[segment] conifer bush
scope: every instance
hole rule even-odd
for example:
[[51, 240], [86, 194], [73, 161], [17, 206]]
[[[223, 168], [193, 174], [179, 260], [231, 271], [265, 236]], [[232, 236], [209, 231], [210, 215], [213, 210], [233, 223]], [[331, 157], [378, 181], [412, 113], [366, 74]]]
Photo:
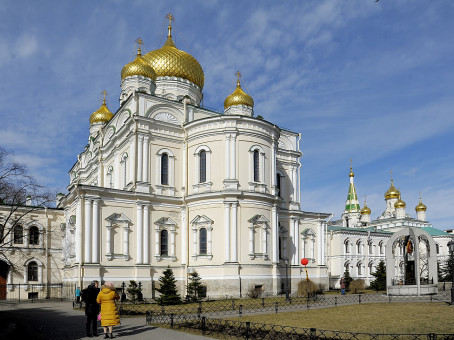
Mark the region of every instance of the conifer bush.
[[159, 305], [175, 305], [181, 303], [181, 297], [178, 293], [176, 282], [172, 269], [168, 265], [168, 268], [163, 272], [163, 276], [159, 277], [160, 287], [156, 289], [161, 295], [156, 299]]

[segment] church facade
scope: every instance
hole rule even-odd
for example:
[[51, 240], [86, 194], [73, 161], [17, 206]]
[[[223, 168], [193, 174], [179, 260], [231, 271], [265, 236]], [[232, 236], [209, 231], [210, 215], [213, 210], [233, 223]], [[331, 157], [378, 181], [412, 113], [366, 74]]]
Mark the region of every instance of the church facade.
[[[376, 219], [371, 220], [371, 210], [365, 202], [361, 210], [354, 183], [354, 172], [350, 169], [349, 177], [350, 181], [345, 208], [340, 220], [329, 222], [327, 227], [328, 261], [330, 284], [330, 288], [340, 288], [340, 278], [344, 276], [347, 269], [352, 279], [363, 279], [368, 286], [375, 278], [373, 275], [380, 261], [386, 262], [386, 247], [388, 242], [395, 233], [414, 228], [424, 235], [412, 239], [401, 237], [393, 247], [393, 253], [394, 257], [391, 282], [397, 285], [413, 285], [416, 276], [422, 283], [437, 282], [438, 278], [429, 269], [430, 243], [435, 245], [435, 252], [438, 263], [444, 263], [449, 257], [448, 242], [453, 239], [453, 235], [444, 231], [434, 228], [426, 219], [427, 208], [420, 198], [415, 208], [416, 218], [410, 216], [406, 211], [406, 204], [401, 197], [401, 192], [394, 186], [392, 178], [390, 188], [384, 193], [385, 209]], [[415, 254], [412, 254], [414, 248], [419, 249], [418, 268], [410, 268], [414, 261]], [[416, 275], [410, 274], [417, 271]]]
[[69, 172], [70, 178], [67, 195], [59, 195], [56, 209], [59, 238], [53, 256], [58, 256], [61, 263], [56, 268], [50, 267], [40, 260], [42, 271], [56, 271], [58, 277], [28, 277], [27, 263], [21, 276], [9, 271], [7, 281], [11, 284], [29, 281], [37, 283], [61, 282], [84, 286], [93, 280], [112, 281], [118, 286], [130, 280], [141, 282], [145, 299], [154, 297], [159, 278], [167, 267], [172, 268], [183, 297], [189, 274], [196, 271], [206, 286], [208, 297], [245, 296], [252, 289], [271, 295], [282, 293], [288, 276], [291, 291], [296, 292], [296, 283], [306, 276], [300, 262], [303, 257], [309, 260], [308, 271], [311, 279], [326, 286], [328, 282], [325, 240], [326, 220], [330, 214], [302, 211], [300, 205], [300, 134], [284, 129], [254, 115], [254, 100], [242, 90], [239, 73], [236, 88], [225, 100], [222, 114], [200, 106], [204, 81], [203, 69], [194, 57], [176, 47], [172, 37], [172, 28], [170, 19], [167, 40], [162, 47], [142, 55], [139, 42], [137, 57], [122, 69], [120, 104], [114, 115], [107, 107], [105, 96], [102, 106], [89, 117], [88, 143]]

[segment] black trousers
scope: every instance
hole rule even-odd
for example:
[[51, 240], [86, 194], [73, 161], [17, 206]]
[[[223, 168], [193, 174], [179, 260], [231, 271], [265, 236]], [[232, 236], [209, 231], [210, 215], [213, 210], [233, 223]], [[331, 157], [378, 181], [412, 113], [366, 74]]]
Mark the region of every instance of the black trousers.
[[93, 334], [96, 334], [97, 332], [97, 315], [89, 315], [91, 316], [87, 316], [86, 323], [86, 331], [88, 335], [90, 333], [90, 329], [92, 326]]

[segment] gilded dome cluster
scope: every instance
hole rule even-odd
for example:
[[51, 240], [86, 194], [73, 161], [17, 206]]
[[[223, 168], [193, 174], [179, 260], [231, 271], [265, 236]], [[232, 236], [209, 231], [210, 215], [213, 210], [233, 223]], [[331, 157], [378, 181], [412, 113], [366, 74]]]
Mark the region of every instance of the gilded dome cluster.
[[406, 207], [406, 203], [402, 200], [400, 195], [399, 193], [399, 198], [394, 205], [395, 208], [404, 208]]
[[419, 204], [415, 207], [416, 212], [422, 211], [426, 211], [427, 209], [426, 205], [423, 204], [420, 196]]
[[254, 106], [254, 102], [251, 96], [247, 94], [242, 90], [239, 77], [239, 73], [238, 72], [238, 77], [236, 89], [235, 88], [234, 92], [227, 97], [224, 102], [224, 108], [226, 109], [231, 106], [238, 105], [244, 105], [252, 107]]
[[113, 113], [107, 108], [105, 98], [104, 96], [103, 102], [101, 106], [97, 111], [93, 112], [90, 116], [90, 124], [98, 123], [103, 122], [101, 123], [107, 122], [113, 117]]
[[134, 61], [124, 66], [121, 72], [121, 78], [122, 82], [126, 77], [138, 75], [150, 78], [154, 81], [156, 80], [156, 73], [152, 67], [145, 61], [141, 54], [141, 50], [139, 46], [137, 55]]

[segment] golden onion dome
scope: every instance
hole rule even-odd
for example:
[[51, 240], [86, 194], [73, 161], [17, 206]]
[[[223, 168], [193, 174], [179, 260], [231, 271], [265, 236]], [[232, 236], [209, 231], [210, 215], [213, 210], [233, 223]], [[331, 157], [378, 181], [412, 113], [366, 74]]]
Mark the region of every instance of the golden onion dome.
[[406, 204], [401, 198], [399, 193], [399, 198], [394, 205], [395, 208], [405, 208], [406, 206]]
[[[173, 42], [171, 32], [171, 24], [169, 23], [167, 40], [161, 48], [149, 52], [142, 57], [154, 70], [157, 77], [166, 76], [172, 76], [186, 79], [199, 86], [200, 89], [203, 89], [204, 83], [204, 73], [202, 67], [195, 58], [186, 52], [178, 49]], [[173, 18], [172, 16], [169, 21]]]
[[366, 201], [366, 200], [365, 198], [364, 206], [361, 210], [361, 212], [360, 210], [361, 215], [370, 215], [371, 213], [371, 209], [367, 206]]
[[350, 170], [349, 177], [354, 177], [354, 173], [352, 169], [352, 167], [350, 167]]
[[224, 109], [228, 109], [226, 108], [236, 105], [244, 105], [252, 107], [254, 106], [254, 102], [251, 96], [247, 94], [242, 90], [240, 82], [240, 75], [238, 71], [237, 75], [238, 77], [236, 89], [235, 88], [234, 92], [227, 97], [224, 102]]
[[391, 184], [390, 188], [386, 191], [385, 195], [385, 199], [395, 198], [399, 198], [400, 196], [400, 191], [394, 187], [393, 183], [393, 179], [391, 179]]
[[106, 105], [105, 97], [104, 96], [102, 106], [97, 111], [93, 112], [90, 116], [90, 124], [102, 122], [108, 122], [113, 117], [113, 113], [109, 111]]
[[134, 61], [124, 66], [121, 72], [121, 80], [127, 77], [132, 76], [138, 75], [150, 78], [154, 81], [156, 80], [156, 74], [154, 70], [143, 58], [141, 54], [141, 50], [139, 46], [137, 55]]
[[423, 204], [420, 196], [419, 204], [415, 207], [416, 212], [422, 211], [426, 211], [427, 209], [426, 205]]

